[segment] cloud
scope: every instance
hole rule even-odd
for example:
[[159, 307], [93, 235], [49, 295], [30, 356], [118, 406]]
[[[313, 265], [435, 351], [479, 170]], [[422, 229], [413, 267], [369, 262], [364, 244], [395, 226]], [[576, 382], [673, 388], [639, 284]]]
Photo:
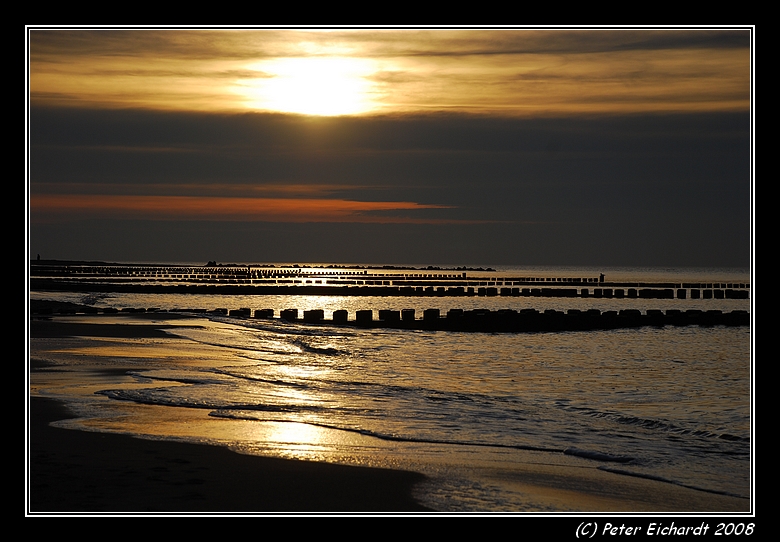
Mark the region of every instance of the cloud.
[[31, 33], [33, 58], [93, 57], [98, 55], [168, 57], [184, 60], [230, 58], [294, 57], [315, 54], [338, 55], [361, 53], [372, 57], [425, 56], [461, 56], [541, 53], [574, 54], [636, 50], [691, 49], [724, 49], [747, 48], [750, 29], [737, 27], [711, 30], [643, 29], [512, 29], [367, 29], [363, 30], [271, 29], [260, 30], [242, 29], [205, 29], [183, 30], [140, 29], [96, 30], [34, 29]]
[[412, 223], [442, 223], [443, 219], [383, 215], [373, 214], [379, 211], [417, 211], [427, 209], [444, 209], [448, 206], [401, 202], [374, 201], [370, 202], [352, 201], [340, 199], [276, 198], [161, 196], [71, 194], [43, 194], [31, 196], [31, 209], [36, 219], [43, 220], [61, 219], [110, 218], [168, 220], [203, 220], [263, 222], [333, 222]]
[[[263, 89], [277, 79], [274, 69], [296, 63], [308, 66], [301, 74], [311, 75], [313, 62], [353, 61], [373, 68], [353, 78], [352, 85], [363, 89], [365, 104], [360, 114], [415, 113], [430, 111], [470, 111], [520, 116], [654, 111], [739, 110], [748, 109], [750, 32], [743, 29], [707, 31], [658, 30], [506, 30], [383, 30], [375, 31], [259, 30], [142, 30], [96, 31], [32, 30], [30, 34], [30, 87], [33, 103], [194, 111], [241, 111], [278, 110], [279, 99], [269, 99]], [[319, 90], [306, 77], [298, 77], [306, 82], [303, 90]], [[307, 111], [285, 101], [286, 111]], [[321, 111], [346, 111], [323, 107]], [[288, 99], [298, 92], [284, 92]], [[334, 92], [334, 100], [344, 95]]]

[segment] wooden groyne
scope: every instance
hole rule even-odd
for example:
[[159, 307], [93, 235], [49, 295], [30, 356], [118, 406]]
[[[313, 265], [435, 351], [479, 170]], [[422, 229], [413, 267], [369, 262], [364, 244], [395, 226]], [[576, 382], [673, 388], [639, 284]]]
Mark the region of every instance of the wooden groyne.
[[[648, 310], [644, 312], [634, 309], [616, 311], [584, 310], [572, 309], [568, 311], [524, 309], [518, 311], [507, 309], [493, 311], [484, 309], [467, 310], [451, 309], [443, 314], [439, 308], [424, 309], [419, 318], [416, 309], [390, 310], [357, 310], [354, 319], [349, 319], [346, 310], [334, 311], [332, 320], [325, 320], [323, 310], [299, 311], [295, 309], [280, 310], [279, 319], [284, 321], [326, 325], [344, 325], [366, 328], [386, 328], [420, 330], [498, 332], [567, 331], [611, 329], [651, 326], [713, 326], [717, 325], [732, 326], [750, 326], [749, 312], [742, 310], [726, 312], [718, 310]], [[274, 315], [270, 308], [254, 312], [254, 318], [273, 319]]]
[[228, 295], [268, 295], [410, 297], [526, 297], [636, 299], [749, 299], [751, 285], [744, 283], [718, 282], [708, 283], [663, 283], [605, 282], [599, 277], [470, 277], [465, 273], [457, 275], [449, 273], [361, 274], [359, 279], [345, 273], [333, 274], [282, 272], [256, 279], [244, 269], [245, 279], [222, 270], [220, 274], [209, 274], [207, 269], [198, 269], [200, 273], [187, 273], [193, 269], [156, 268], [142, 271], [132, 267], [116, 269], [33, 266], [30, 284], [31, 290], [113, 293]]
[[529, 287], [398, 286], [389, 285], [385, 286], [365, 285], [353, 286], [196, 284], [189, 283], [173, 284], [157, 284], [133, 282], [96, 282], [61, 280], [49, 278], [34, 278], [29, 281], [31, 289], [37, 291], [58, 291], [108, 293], [179, 294], [214, 295], [269, 295], [393, 297], [536, 297], [559, 298], [659, 299], [749, 299], [749, 286], [729, 283], [689, 284], [666, 284], [632, 283], [632, 287], [613, 284], [611, 288]]
[[539, 311], [535, 309], [509, 310], [474, 310], [450, 309], [444, 314], [438, 309], [424, 309], [420, 315], [415, 309], [391, 310], [357, 310], [352, 319], [346, 310], [334, 310], [331, 319], [325, 319], [324, 311], [320, 309], [301, 311], [293, 308], [280, 310], [277, 318], [275, 309], [174, 309], [166, 312], [156, 308], [114, 308], [74, 307], [54, 309], [48, 306], [33, 306], [33, 314], [40, 316], [55, 314], [123, 314], [168, 312], [202, 314], [249, 319], [274, 320], [280, 322], [365, 328], [382, 328], [437, 331], [486, 332], [537, 332], [602, 330], [651, 326], [750, 326], [750, 316], [747, 311], [737, 310], [726, 312], [718, 310], [648, 310], [644, 312], [634, 309], [601, 311], [597, 309], [581, 310], [573, 309], [565, 311], [551, 310]]
[[508, 276], [498, 272], [424, 269], [367, 269], [231, 266], [190, 266], [99, 264], [48, 261], [31, 263], [30, 288], [35, 291], [62, 291], [92, 293], [182, 294], [212, 295], [405, 297], [504, 297], [626, 299], [684, 299], [707, 300], [750, 298], [750, 284], [734, 282], [682, 283], [656, 282], [623, 282], [607, 281], [604, 275], [589, 277]]

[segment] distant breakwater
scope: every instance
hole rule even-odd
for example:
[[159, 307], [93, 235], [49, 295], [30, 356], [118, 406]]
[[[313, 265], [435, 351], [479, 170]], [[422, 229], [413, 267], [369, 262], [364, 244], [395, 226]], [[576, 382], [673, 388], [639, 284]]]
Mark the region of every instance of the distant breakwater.
[[185, 294], [244, 295], [376, 296], [452, 297], [475, 296], [639, 299], [750, 299], [750, 285], [745, 283], [717, 282], [699, 283], [618, 282], [608, 281], [603, 277], [509, 277], [496, 274], [422, 270], [385, 272], [381, 270], [347, 270], [341, 269], [308, 271], [298, 268], [213, 267], [56, 265], [31, 265], [30, 285], [32, 290], [109, 293]]

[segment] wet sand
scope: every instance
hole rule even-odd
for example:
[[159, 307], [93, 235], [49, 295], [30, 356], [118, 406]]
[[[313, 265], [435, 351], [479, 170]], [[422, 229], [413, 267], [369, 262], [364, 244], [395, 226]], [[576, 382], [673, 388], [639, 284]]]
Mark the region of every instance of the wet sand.
[[121, 435], [70, 430], [50, 426], [49, 422], [70, 417], [64, 406], [57, 402], [42, 398], [32, 398], [30, 471], [29, 476], [29, 512], [34, 513], [89, 512], [359, 512], [417, 512], [429, 510], [413, 501], [410, 487], [424, 477], [415, 473], [242, 455], [221, 447], [139, 439]]

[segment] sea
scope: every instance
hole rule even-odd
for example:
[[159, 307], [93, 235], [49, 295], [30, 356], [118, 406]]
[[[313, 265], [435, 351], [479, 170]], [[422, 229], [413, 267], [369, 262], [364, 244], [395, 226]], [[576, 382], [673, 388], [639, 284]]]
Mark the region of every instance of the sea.
[[[672, 326], [590, 331], [494, 333], [376, 329], [243, 318], [219, 314], [178, 312], [178, 320], [163, 320], [169, 339], [36, 339], [30, 348], [33, 359], [58, 371], [31, 372], [31, 393], [67, 401], [78, 417], [57, 423], [65, 427], [227, 446], [242, 453], [417, 471], [428, 476], [414, 495], [432, 510], [454, 512], [557, 512], [561, 509], [535, 498], [518, 480], [524, 464], [600, 469], [628, 479], [645, 478], [706, 493], [743, 498], [748, 508], [753, 490], [754, 352], [750, 326]], [[102, 308], [153, 307], [162, 310], [256, 308], [324, 310], [326, 320], [338, 309], [357, 310], [416, 309], [419, 319], [424, 309], [538, 309], [741, 310], [754, 311], [753, 291], [748, 299], [636, 299], [510, 297], [380, 297], [87, 293], [30, 291], [30, 299], [66, 301]], [[605, 275], [607, 281], [683, 283], [751, 282], [749, 268], [609, 268], [492, 266], [496, 276], [576, 277]], [[157, 322], [152, 313], [128, 323]], [[101, 321], [99, 315], [72, 317]]]

